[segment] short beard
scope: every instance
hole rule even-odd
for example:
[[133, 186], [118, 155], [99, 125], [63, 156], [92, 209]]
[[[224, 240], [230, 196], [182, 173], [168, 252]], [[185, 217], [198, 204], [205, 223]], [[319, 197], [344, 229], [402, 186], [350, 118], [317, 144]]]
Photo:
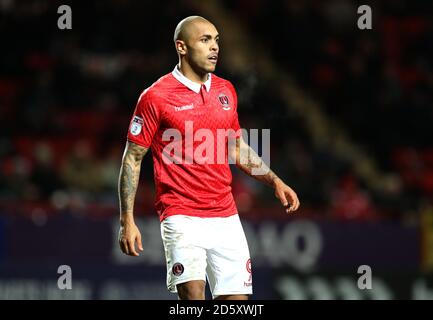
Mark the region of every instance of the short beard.
[[201, 77], [204, 77], [206, 74], [214, 72], [214, 70], [207, 70], [201, 67], [193, 61], [191, 60], [189, 61], [188, 61], [191, 67], [195, 73]]

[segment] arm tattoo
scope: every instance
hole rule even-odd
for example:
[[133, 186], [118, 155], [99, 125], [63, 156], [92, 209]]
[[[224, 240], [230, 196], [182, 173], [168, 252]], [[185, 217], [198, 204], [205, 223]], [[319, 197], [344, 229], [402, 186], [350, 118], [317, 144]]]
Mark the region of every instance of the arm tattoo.
[[238, 139], [236, 143], [236, 166], [248, 175], [256, 179], [269, 185], [270, 186], [274, 186], [274, 183], [278, 177], [266, 164], [251, 147], [240, 139]]
[[148, 149], [128, 141], [127, 143], [123, 157], [119, 177], [118, 190], [120, 206], [120, 212], [121, 216], [126, 215], [132, 215], [133, 213], [134, 202], [138, 184], [140, 172], [141, 162]]

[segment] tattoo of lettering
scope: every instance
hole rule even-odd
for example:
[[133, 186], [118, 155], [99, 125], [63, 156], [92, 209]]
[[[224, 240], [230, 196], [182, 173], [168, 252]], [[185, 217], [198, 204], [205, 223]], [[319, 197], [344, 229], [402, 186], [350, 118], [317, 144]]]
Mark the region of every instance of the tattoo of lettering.
[[149, 150], [133, 143], [129, 142], [128, 141], [122, 161], [119, 178], [118, 192], [119, 194], [120, 210], [121, 214], [129, 214], [133, 212], [134, 201], [138, 185], [139, 178], [142, 158], [146, 153]]

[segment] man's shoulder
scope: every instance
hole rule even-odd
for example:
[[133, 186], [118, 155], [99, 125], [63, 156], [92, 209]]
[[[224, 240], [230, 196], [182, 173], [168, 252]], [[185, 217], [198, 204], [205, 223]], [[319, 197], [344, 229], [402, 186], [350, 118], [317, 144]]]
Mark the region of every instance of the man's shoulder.
[[151, 99], [157, 99], [164, 95], [175, 87], [177, 86], [177, 84], [174, 77], [173, 77], [171, 73], [169, 73], [164, 75], [157, 80], [151, 85], [142, 91], [140, 98]]
[[218, 76], [214, 74], [212, 74], [212, 81], [214, 85], [215, 83], [215, 87], [219, 88], [224, 87], [228, 88], [231, 90], [235, 90], [235, 89], [232, 83], [228, 80]]

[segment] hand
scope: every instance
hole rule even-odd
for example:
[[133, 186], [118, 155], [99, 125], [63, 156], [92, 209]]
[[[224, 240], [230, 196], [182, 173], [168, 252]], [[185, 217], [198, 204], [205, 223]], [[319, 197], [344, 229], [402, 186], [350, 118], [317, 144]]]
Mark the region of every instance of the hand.
[[281, 180], [277, 179], [275, 183], [275, 196], [281, 201], [282, 205], [286, 208], [286, 212], [289, 213], [295, 211], [299, 208], [300, 204], [299, 200], [295, 192]]
[[121, 222], [121, 226], [119, 232], [119, 244], [122, 252], [128, 255], [135, 256], [139, 256], [139, 254], [135, 248], [135, 243], [137, 243], [137, 246], [140, 251], [143, 251], [141, 236], [140, 232], [138, 228], [134, 222], [129, 221], [127, 222]]

